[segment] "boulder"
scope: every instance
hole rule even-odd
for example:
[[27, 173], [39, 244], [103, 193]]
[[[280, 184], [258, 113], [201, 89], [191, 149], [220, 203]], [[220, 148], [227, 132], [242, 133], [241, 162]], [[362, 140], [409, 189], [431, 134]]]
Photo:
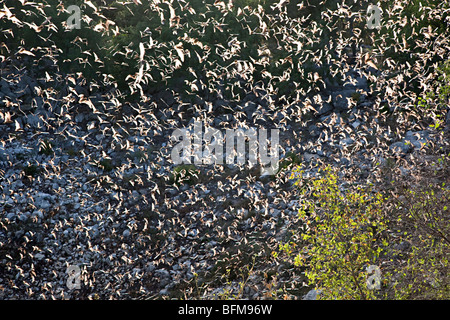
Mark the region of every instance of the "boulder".
[[246, 113], [248, 120], [252, 121], [253, 116], [257, 109], [257, 105], [256, 103], [251, 101], [247, 101], [244, 106], [243, 111]]
[[426, 131], [419, 131], [415, 132], [409, 131], [406, 134], [406, 135], [404, 140], [408, 143], [412, 145], [416, 148], [418, 149], [422, 148], [423, 145], [426, 144], [429, 136], [429, 133]]
[[400, 142], [393, 143], [390, 147], [391, 151], [392, 150], [399, 155], [405, 155], [412, 149], [412, 145], [409, 143], [404, 142], [406, 141], [398, 141]]
[[316, 115], [321, 116], [329, 113], [333, 110], [333, 106], [332, 106], [328, 103], [325, 102], [318, 106], [317, 110], [318, 114]]
[[340, 90], [333, 93], [332, 94], [332, 102], [335, 109], [339, 112], [349, 110], [352, 106], [351, 104], [352, 96], [355, 92], [356, 91], [351, 89], [348, 89], [344, 90]]
[[43, 127], [44, 124], [41, 118], [37, 115], [33, 114], [26, 115], [28, 116], [23, 117], [24, 122], [26, 122], [30, 127], [35, 128], [39, 128]]
[[313, 289], [311, 290], [304, 296], [303, 295], [303, 300], [317, 300], [317, 296], [323, 292], [320, 290]]

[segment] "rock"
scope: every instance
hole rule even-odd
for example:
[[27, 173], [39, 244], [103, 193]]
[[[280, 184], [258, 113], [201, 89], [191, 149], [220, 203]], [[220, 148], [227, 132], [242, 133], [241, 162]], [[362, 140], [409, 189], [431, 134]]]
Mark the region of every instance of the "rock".
[[41, 260], [45, 258], [45, 255], [41, 253], [38, 253], [34, 255], [35, 258], [39, 260]]
[[85, 95], [83, 96], [87, 97], [89, 96], [89, 92], [87, 88], [85, 88], [87, 87], [80, 84], [77, 84], [74, 89], [75, 89], [76, 92], [80, 95]]
[[244, 101], [251, 101], [255, 102], [257, 100], [257, 96], [253, 93], [251, 93], [253, 92], [249, 93], [245, 96]]
[[357, 129], [361, 124], [361, 122], [360, 122], [356, 120], [357, 121], [355, 121], [351, 124], [354, 129]]
[[39, 210], [35, 210], [33, 213], [33, 217], [37, 217], [37, 218], [42, 220], [44, 217], [43, 213], [41, 213], [43, 212]]
[[427, 140], [430, 134], [426, 131], [420, 131], [416, 132], [408, 131], [405, 137], [405, 141], [408, 142], [418, 149], [422, 148], [423, 145], [427, 143]]
[[51, 207], [51, 201], [53, 201], [56, 199], [52, 195], [41, 192], [39, 192], [34, 198], [34, 205], [39, 209], [47, 210], [48, 209]]
[[312, 154], [305, 152], [303, 155], [304, 160], [308, 162], [312, 161], [311, 160], [319, 158], [319, 156], [315, 154]]
[[317, 109], [318, 114], [316, 115], [321, 116], [329, 113], [333, 110], [333, 106], [328, 103], [322, 103]]
[[19, 220], [23, 222], [27, 221], [30, 216], [30, 212], [24, 212], [19, 216]]
[[11, 212], [7, 214], [6, 217], [9, 221], [11, 221], [15, 218], [16, 214], [12, 212]]
[[403, 155], [407, 154], [412, 148], [411, 144], [410, 143], [406, 143], [403, 141], [398, 141], [400, 142], [393, 143], [389, 148], [393, 151], [398, 154]]
[[49, 119], [54, 118], [54, 114], [48, 110], [41, 108], [37, 109], [36, 110], [35, 115], [40, 116], [45, 120]]
[[271, 210], [271, 216], [275, 218], [278, 218], [280, 216], [281, 212], [280, 210], [273, 208]]
[[405, 252], [409, 250], [411, 247], [411, 243], [408, 241], [402, 241], [401, 243], [394, 246], [394, 249]]
[[30, 104], [22, 104], [21, 106], [21, 110], [26, 113], [28, 113], [31, 109], [32, 111], [32, 105]]
[[84, 121], [84, 115], [81, 113], [80, 113], [76, 115], [74, 120], [76, 121], [74, 122], [81, 123]]
[[214, 126], [218, 127], [219, 126], [223, 123], [227, 123], [227, 124], [233, 120], [233, 116], [230, 114], [224, 114], [219, 116], [214, 119]]
[[360, 102], [358, 106], [362, 108], [363, 107], [368, 107], [370, 108], [373, 104], [373, 102], [369, 101], [365, 101], [361, 103]]
[[366, 88], [368, 87], [367, 78], [364, 76], [360, 77], [356, 77], [356, 87], [362, 89]]
[[331, 90], [337, 87], [338, 87], [338, 82], [330, 77], [325, 77], [324, 80], [325, 85], [327, 90]]
[[348, 146], [354, 143], [355, 141], [351, 138], [345, 138], [347, 139], [343, 139], [340, 141], [340, 145], [341, 144], [345, 146]]
[[44, 99], [41, 97], [37, 96], [32, 99], [32, 106], [37, 109], [39, 110], [44, 109]]
[[170, 275], [169, 271], [168, 271], [164, 269], [159, 269], [155, 271], [155, 275], [159, 276], [161, 279], [165, 279], [170, 278]]
[[145, 270], [148, 272], [153, 272], [155, 270], [155, 266], [153, 262], [149, 262], [146, 266]]
[[188, 234], [188, 235], [192, 237], [196, 237], [198, 235], [198, 231], [197, 229], [193, 229], [189, 231]]
[[341, 90], [333, 93], [332, 96], [332, 102], [334, 106], [335, 109], [340, 112], [345, 111], [351, 108], [351, 104], [350, 102], [355, 91], [350, 89], [346, 90]]
[[168, 290], [167, 289], [164, 289], [160, 290], [159, 294], [162, 295], [167, 295], [168, 294]]
[[172, 270], [175, 271], [177, 271], [181, 269], [180, 265], [178, 264], [176, 264], [172, 266]]
[[6, 96], [11, 97], [9, 98], [14, 98], [13, 95], [11, 91], [9, 82], [5, 81], [7, 80], [2, 79], [0, 82], [1, 92]]
[[317, 126], [313, 124], [308, 127], [308, 130], [311, 135], [311, 136], [315, 137], [319, 136], [320, 132], [320, 130]]
[[50, 205], [49, 201], [45, 200], [46, 199], [42, 199], [38, 201], [35, 201], [35, 204], [38, 209], [42, 209], [45, 210], [51, 207], [51, 203]]
[[39, 128], [43, 127], [43, 122], [41, 118], [38, 115], [30, 114], [24, 117], [23, 118], [27, 124], [33, 128]]
[[156, 99], [160, 99], [162, 101], [162, 105], [164, 108], [172, 106], [175, 102], [174, 98], [171, 92], [167, 90], [165, 90], [160, 92], [159, 92], [155, 95]]
[[340, 164], [346, 166], [350, 164], [350, 160], [348, 158], [342, 157], [340, 160]]
[[7, 150], [5, 150], [3, 146], [0, 145], [0, 161], [8, 161], [8, 160], [10, 157], [10, 155]]
[[251, 101], [249, 101], [245, 103], [243, 110], [246, 113], [248, 120], [252, 120], [253, 116], [256, 111], [257, 107], [257, 104]]
[[317, 296], [323, 292], [320, 290], [313, 289], [309, 291], [303, 298], [303, 300], [317, 300]]

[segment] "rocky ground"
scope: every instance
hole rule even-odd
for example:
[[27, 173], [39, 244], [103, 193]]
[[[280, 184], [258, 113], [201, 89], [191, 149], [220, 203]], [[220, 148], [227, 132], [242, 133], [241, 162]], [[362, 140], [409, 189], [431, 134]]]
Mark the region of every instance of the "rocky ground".
[[[78, 79], [67, 80], [59, 86], [57, 77], [47, 73], [40, 77], [23, 68], [3, 66], [0, 87], [0, 297], [4, 299], [44, 299], [79, 298], [83, 299], [214, 298], [235, 297], [257, 299], [270, 298], [277, 294], [300, 300], [308, 291], [300, 271], [273, 259], [271, 253], [279, 244], [289, 240], [297, 224], [297, 194], [289, 174], [294, 165], [301, 163], [306, 174], [315, 175], [318, 163], [327, 163], [339, 168], [342, 176], [351, 175], [362, 183], [371, 182], [373, 173], [388, 169], [391, 159], [401, 159], [404, 163], [399, 173], [407, 176], [412, 158], [445, 144], [439, 131], [432, 128], [419, 128], [413, 124], [397, 132], [395, 121], [389, 116], [382, 116], [372, 107], [376, 98], [369, 89], [366, 76], [355, 70], [348, 73], [348, 83], [311, 98], [310, 103], [315, 110], [304, 114], [302, 104], [273, 107], [273, 97], [254, 92], [231, 110], [224, 112], [226, 101], [218, 99], [198, 103], [199, 108], [211, 112], [200, 112], [192, 102], [185, 104], [167, 92], [155, 96], [144, 106], [121, 103], [109, 92], [102, 92]], [[191, 126], [195, 117], [201, 116], [219, 130], [242, 126], [280, 129], [282, 168], [276, 176], [267, 176], [258, 168], [241, 168], [235, 165], [195, 166], [197, 176], [188, 175], [185, 181], [177, 180], [176, 169], [169, 156], [173, 146], [170, 136], [174, 129]], [[77, 265], [81, 270], [81, 289], [69, 289], [67, 267]]]

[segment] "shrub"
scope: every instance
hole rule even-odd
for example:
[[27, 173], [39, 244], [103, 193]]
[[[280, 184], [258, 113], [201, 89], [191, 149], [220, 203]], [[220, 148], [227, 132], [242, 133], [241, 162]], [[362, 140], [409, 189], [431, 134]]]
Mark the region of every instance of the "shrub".
[[23, 168], [23, 170], [25, 175], [28, 176], [35, 177], [39, 174], [40, 170], [40, 168], [36, 165], [28, 165]]
[[418, 188], [409, 189], [393, 200], [396, 209], [392, 215], [396, 220], [396, 227], [402, 231], [402, 243], [407, 242], [410, 248], [406, 253], [404, 249], [400, 251], [395, 246], [392, 252], [399, 262], [392, 269], [393, 297], [400, 299], [450, 299], [450, 277], [448, 273], [450, 254], [450, 191], [445, 184], [430, 183]]
[[[313, 93], [324, 88], [327, 77], [333, 83], [343, 80], [342, 63], [346, 61], [350, 48], [354, 59], [362, 45], [371, 45], [370, 56], [384, 55], [378, 65], [398, 77], [401, 73], [408, 90], [420, 91], [422, 83], [427, 84], [431, 81], [429, 76], [445, 52], [427, 58], [429, 46], [436, 42], [439, 34], [446, 35], [449, 24], [443, 16], [449, 4], [431, 0], [428, 6], [423, 6], [419, 0], [411, 1], [379, 1], [384, 13], [382, 28], [376, 31], [366, 28], [366, 11], [369, 1], [356, 2], [352, 1], [312, 0], [307, 2], [291, 1], [286, 2], [245, 0], [209, 3], [197, 0], [187, 3], [141, 0], [142, 3], [99, 0], [88, 2], [73, 0], [72, 4], [79, 5], [82, 10], [82, 29], [74, 31], [65, 30], [64, 25], [70, 14], [62, 9], [68, 5], [61, 0], [44, 0], [39, 3], [26, 2], [22, 5], [13, 0], [0, 0], [13, 14], [1, 17], [5, 30], [10, 29], [14, 36], [5, 33], [6, 40], [0, 54], [9, 56], [26, 49], [34, 54], [32, 61], [42, 66], [51, 58], [61, 72], [74, 74], [80, 71], [89, 80], [113, 79], [119, 89], [138, 98], [138, 93], [153, 93], [158, 90], [169, 89], [183, 96], [208, 98], [217, 94], [219, 87], [222, 97], [237, 102], [256, 88], [290, 101], [297, 101], [299, 94]], [[376, 87], [382, 92], [392, 84], [390, 76], [377, 79]], [[410, 68], [422, 58], [426, 63], [420, 68]], [[391, 94], [390, 99], [400, 99], [400, 95]], [[50, 16], [52, 21], [39, 28]], [[439, 44], [446, 49], [444, 40]]]
[[200, 171], [193, 164], [187, 165], [189, 164], [184, 164], [175, 167], [171, 176], [169, 180], [170, 183], [177, 185], [181, 185], [187, 183], [188, 185], [192, 185], [198, 182], [199, 180]]
[[317, 178], [309, 179], [302, 178], [300, 169], [295, 170], [292, 177], [296, 177], [301, 205], [299, 216], [303, 223], [300, 229], [294, 231], [293, 241], [279, 244], [279, 252], [272, 252], [275, 258], [283, 257], [303, 271], [310, 284], [321, 292], [318, 298], [331, 299], [450, 299], [450, 278], [448, 274], [450, 254], [450, 190], [445, 183], [430, 182], [420, 187], [411, 186], [405, 189], [400, 181], [389, 182], [394, 184], [385, 195], [373, 191], [373, 186], [365, 187], [347, 186], [345, 190], [340, 186], [338, 176], [335, 171], [328, 167], [319, 171], [321, 175]]
[[80, 153], [79, 151], [74, 148], [68, 148], [66, 151], [67, 154], [71, 157], [75, 157], [79, 155]]
[[101, 22], [106, 22], [98, 16], [91, 7], [86, 5], [80, 0], [73, 0], [70, 4], [77, 5], [81, 7], [82, 23], [82, 28], [70, 31], [64, 27], [66, 20], [70, 17], [70, 13], [62, 10], [70, 5], [61, 0], [44, 0], [37, 2], [20, 2], [13, 0], [2, 0], [0, 3], [8, 8], [15, 18], [3, 17], [2, 21], [4, 30], [10, 28], [15, 35], [5, 41], [7, 51], [13, 53], [25, 48], [34, 55], [32, 62], [33, 66], [45, 67], [49, 60], [56, 62], [57, 68], [64, 73], [70, 73], [83, 72], [84, 76], [94, 79], [100, 79], [96, 76], [101, 73], [101, 64], [97, 63], [94, 54], [101, 58], [106, 54], [103, 48], [105, 37], [102, 37], [102, 33], [95, 30], [94, 27]]
[[419, 110], [425, 110], [431, 123], [430, 127], [437, 129], [443, 124], [445, 120], [444, 118], [448, 110], [450, 91], [450, 60], [447, 60], [441, 63], [437, 69], [437, 75], [435, 80], [426, 92], [425, 90], [418, 99], [418, 104], [417, 106]]
[[359, 101], [361, 97], [361, 93], [357, 92], [355, 92], [351, 94], [351, 98], [356, 102], [360, 102]]
[[300, 237], [302, 241], [294, 246], [302, 249], [294, 256], [292, 244], [280, 245], [280, 250], [293, 258], [294, 265], [306, 268], [305, 274], [310, 284], [321, 290], [321, 297], [328, 299], [371, 299], [376, 298], [376, 291], [367, 285], [368, 275], [367, 268], [372, 265], [377, 265], [381, 251], [387, 246], [387, 242], [379, 239], [379, 235], [383, 233], [387, 228], [386, 218], [383, 210], [383, 196], [368, 189], [352, 188], [342, 192], [337, 182], [337, 175], [328, 167], [321, 170], [322, 176], [309, 181], [303, 179], [297, 180], [296, 185], [300, 185], [300, 197], [302, 205], [299, 211], [299, 218], [304, 222]]
[[45, 139], [41, 141], [39, 145], [39, 151], [40, 153], [48, 156], [53, 154], [54, 152], [53, 147], [53, 143]]
[[113, 170], [114, 168], [114, 166], [111, 159], [109, 159], [105, 158], [105, 159], [100, 160], [99, 165], [103, 170], [105, 172], [109, 172]]
[[301, 158], [298, 155], [293, 152], [288, 152], [284, 158], [280, 161], [279, 166], [278, 172], [279, 172], [291, 166], [295, 165], [299, 166], [301, 162]]

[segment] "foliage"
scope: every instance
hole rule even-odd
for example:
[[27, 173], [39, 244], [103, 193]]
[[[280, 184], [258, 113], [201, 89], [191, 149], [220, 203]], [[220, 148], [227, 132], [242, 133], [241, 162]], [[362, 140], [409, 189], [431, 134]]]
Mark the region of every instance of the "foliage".
[[200, 171], [192, 164], [185, 164], [177, 166], [173, 169], [173, 173], [169, 180], [170, 180], [170, 183], [177, 185], [181, 185], [187, 183], [188, 185], [192, 185], [196, 183], [199, 179]]
[[437, 72], [438, 75], [435, 80], [426, 91], [425, 90], [418, 99], [418, 109], [426, 111], [431, 123], [429, 126], [437, 129], [445, 122], [444, 117], [448, 110], [450, 90], [450, 60], [446, 60], [438, 65]]
[[227, 286], [222, 292], [218, 294], [219, 300], [234, 300], [241, 299], [250, 276], [252, 275], [255, 262], [255, 257], [252, 257], [252, 265], [246, 265], [246, 267], [241, 269], [241, 274], [242, 280], [238, 284], [237, 290], [233, 290], [233, 285], [230, 279], [231, 268], [227, 268], [225, 274], [222, 275], [222, 278], [227, 282]]
[[100, 160], [99, 165], [103, 170], [105, 172], [109, 172], [113, 170], [114, 168], [114, 166], [111, 159], [105, 158]]
[[[275, 259], [287, 259], [305, 273], [311, 285], [321, 292], [318, 298], [327, 299], [448, 299], [450, 295], [450, 280], [448, 274], [450, 251], [450, 236], [449, 215], [450, 191], [445, 183], [440, 184], [430, 183], [422, 187], [411, 187], [404, 190], [399, 189], [389, 196], [374, 192], [372, 187], [363, 188], [349, 186], [343, 189], [338, 182], [339, 178], [335, 171], [327, 167], [319, 171], [321, 175], [311, 180], [301, 177], [303, 172], [299, 169], [293, 172], [292, 178], [296, 178], [296, 184], [299, 188], [299, 197], [302, 204], [298, 217], [303, 221], [303, 225], [299, 230], [293, 231], [296, 236], [293, 241], [279, 244], [279, 252], [272, 252]], [[378, 270], [378, 274], [368, 272]]]
[[52, 155], [54, 152], [53, 147], [53, 143], [45, 139], [41, 141], [39, 145], [39, 151], [41, 154], [48, 155]]
[[32, 164], [25, 166], [24, 165], [23, 170], [25, 175], [28, 176], [35, 177], [40, 173], [41, 169], [36, 165], [30, 165]]
[[291, 166], [298, 165], [300, 165], [301, 161], [300, 157], [296, 154], [292, 152], [288, 152], [284, 158], [280, 161], [279, 166], [278, 172], [279, 172]]
[[[371, 30], [366, 27], [368, 1], [357, 2], [351, 1], [312, 0], [308, 2], [294, 0], [285, 2], [245, 0], [209, 3], [197, 0], [187, 2], [149, 1], [131, 2], [96, 0], [87, 2], [78, 0], [70, 2], [82, 9], [82, 29], [68, 30], [66, 22], [70, 15], [67, 2], [56, 0], [18, 3], [14, 0], [1, 0], [12, 15], [5, 14], [2, 18], [4, 25], [2, 55], [19, 55], [25, 59], [23, 48], [35, 56], [33, 62], [45, 67], [48, 60], [54, 61], [60, 70], [69, 73], [81, 72], [90, 81], [104, 81], [146, 101], [148, 95], [163, 89], [170, 89], [185, 98], [207, 98], [214, 96], [237, 102], [254, 90], [263, 90], [288, 101], [296, 101], [300, 95], [313, 94], [327, 87], [325, 78], [336, 84], [344, 80], [345, 74], [341, 73], [343, 64], [351, 60], [355, 63], [365, 54], [363, 46], [370, 46], [369, 55], [379, 67], [394, 74], [395, 78], [379, 77], [375, 87], [376, 91], [386, 92], [400, 76], [416, 94], [431, 81], [429, 75], [436, 71], [435, 64], [440, 61], [444, 53], [427, 58], [429, 44], [438, 42], [445, 48], [445, 36], [448, 31], [448, 22], [443, 15], [449, 4], [430, 0], [426, 6], [419, 1], [379, 1], [383, 10], [382, 27], [378, 30]], [[388, 100], [397, 101], [402, 97], [388, 94]], [[412, 67], [422, 61], [426, 63]]]
[[[302, 206], [299, 212], [299, 217], [303, 220], [304, 224], [301, 236], [302, 240], [299, 246], [303, 246], [299, 253], [294, 256], [294, 264], [299, 267], [306, 267], [305, 273], [310, 283], [322, 291], [321, 297], [328, 299], [371, 299], [376, 298], [376, 291], [366, 285], [368, 275], [366, 269], [371, 265], [377, 265], [380, 253], [387, 243], [378, 239], [379, 234], [384, 232], [387, 228], [386, 218], [383, 211], [383, 197], [379, 194], [358, 188], [341, 191], [337, 181], [337, 175], [328, 167], [320, 171], [323, 175], [305, 184], [306, 180], [297, 180], [296, 185], [301, 184], [300, 195]], [[292, 244], [280, 245], [280, 250], [289, 256], [293, 256]]]
[[356, 102], [360, 102], [359, 101], [361, 97], [361, 94], [359, 92], [355, 92], [351, 94], [352, 99]]
[[[3, 32], [3, 40], [5, 45], [2, 49], [2, 53], [10, 54], [19, 53], [19, 57], [27, 61], [29, 56], [34, 57], [30, 64], [49, 70], [48, 66], [54, 63], [60, 71], [67, 73], [83, 72], [86, 77], [94, 79], [101, 73], [101, 65], [95, 57], [102, 57], [106, 54], [101, 48], [104, 38], [95, 27], [102, 19], [95, 14], [93, 9], [85, 5], [83, 0], [73, 0], [71, 4], [80, 6], [82, 13], [82, 29], [69, 30], [65, 21], [71, 16], [61, 0], [43, 0], [39, 2], [20, 2], [13, 0], [1, 1], [13, 16], [6, 21], [2, 21], [4, 31], [9, 29], [10, 33]], [[26, 49], [28, 53], [20, 55]]]
[[431, 183], [422, 187], [409, 189], [394, 201], [396, 210], [393, 215], [398, 219], [396, 224], [403, 232], [403, 241], [408, 241], [411, 247], [410, 252], [399, 252], [394, 249], [393, 253], [401, 262], [397, 264], [392, 273], [392, 281], [396, 299], [450, 299], [450, 279], [448, 274], [450, 254], [450, 226], [448, 222], [450, 217], [449, 205], [450, 201], [450, 191], [445, 184], [439, 185]]

